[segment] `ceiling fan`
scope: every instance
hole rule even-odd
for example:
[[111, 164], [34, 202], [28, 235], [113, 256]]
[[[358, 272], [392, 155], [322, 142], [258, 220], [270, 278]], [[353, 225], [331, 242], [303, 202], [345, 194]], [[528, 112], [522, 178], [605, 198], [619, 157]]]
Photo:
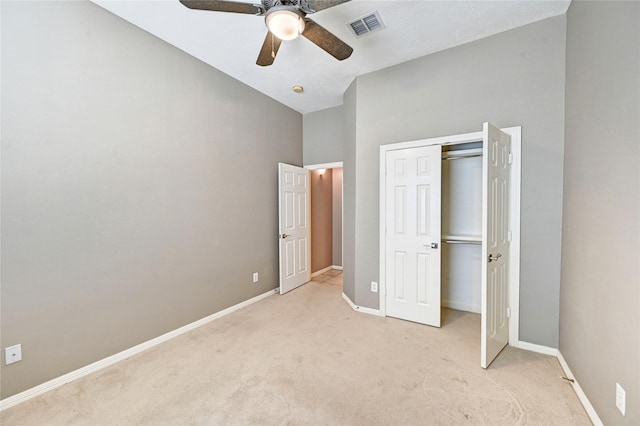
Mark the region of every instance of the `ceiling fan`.
[[308, 39], [334, 57], [339, 60], [347, 59], [352, 53], [353, 49], [326, 29], [307, 17], [309, 14], [350, 1], [351, 0], [261, 0], [261, 4], [252, 4], [221, 0], [179, 0], [182, 4], [191, 9], [250, 14], [258, 16], [264, 16], [268, 31], [257, 59], [257, 65], [266, 66], [272, 65], [282, 40], [291, 40], [301, 35]]

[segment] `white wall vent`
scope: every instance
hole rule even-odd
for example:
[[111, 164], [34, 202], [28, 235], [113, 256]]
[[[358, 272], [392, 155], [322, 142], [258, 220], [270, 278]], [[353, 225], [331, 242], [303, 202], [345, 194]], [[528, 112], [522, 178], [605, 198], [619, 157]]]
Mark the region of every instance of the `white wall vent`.
[[385, 28], [384, 24], [380, 17], [379, 13], [376, 11], [366, 15], [347, 24], [357, 38], [368, 34]]

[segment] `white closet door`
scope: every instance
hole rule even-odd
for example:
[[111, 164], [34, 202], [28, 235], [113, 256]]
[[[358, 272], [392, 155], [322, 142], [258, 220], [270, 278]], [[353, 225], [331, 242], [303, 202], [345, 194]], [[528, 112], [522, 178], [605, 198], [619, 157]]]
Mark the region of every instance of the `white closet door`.
[[386, 175], [385, 179], [386, 213], [385, 257], [386, 261], [386, 315], [433, 326], [440, 326], [440, 286], [441, 192], [441, 145], [390, 151], [386, 153]]
[[510, 136], [488, 123], [483, 124], [483, 212], [482, 216], [483, 234], [482, 254], [481, 329], [481, 366], [485, 369], [508, 343], [509, 335], [507, 311], [508, 305], [509, 226], [509, 200]]
[[310, 281], [310, 193], [309, 170], [279, 162], [279, 231], [280, 295]]

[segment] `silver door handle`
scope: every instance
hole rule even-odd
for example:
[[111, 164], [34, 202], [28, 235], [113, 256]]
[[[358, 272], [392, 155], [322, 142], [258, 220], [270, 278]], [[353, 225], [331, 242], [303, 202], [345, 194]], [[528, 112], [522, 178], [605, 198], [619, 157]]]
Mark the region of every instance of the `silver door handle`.
[[425, 247], [433, 249], [437, 249], [439, 245], [437, 244], [439, 243], [432, 243], [428, 244], [424, 244]]
[[488, 262], [490, 263], [492, 261], [496, 261], [503, 256], [499, 253], [494, 256], [491, 254], [488, 255]]
[[286, 234], [281, 234], [281, 238], [284, 239], [285, 239], [290, 236], [292, 235]]

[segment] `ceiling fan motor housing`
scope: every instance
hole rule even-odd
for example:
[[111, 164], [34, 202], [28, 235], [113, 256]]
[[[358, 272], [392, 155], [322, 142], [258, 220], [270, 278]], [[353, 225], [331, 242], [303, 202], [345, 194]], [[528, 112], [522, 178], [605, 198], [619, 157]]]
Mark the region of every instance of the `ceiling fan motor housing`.
[[300, 1], [298, 0], [261, 0], [263, 6], [267, 10], [275, 6], [299, 6]]

